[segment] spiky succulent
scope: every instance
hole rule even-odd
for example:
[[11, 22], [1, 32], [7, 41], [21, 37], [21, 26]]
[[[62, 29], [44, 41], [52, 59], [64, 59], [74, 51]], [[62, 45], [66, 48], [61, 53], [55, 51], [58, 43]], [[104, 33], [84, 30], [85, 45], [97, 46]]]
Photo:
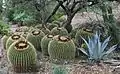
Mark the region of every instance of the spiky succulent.
[[50, 56], [51, 59], [56, 59], [60, 60], [61, 59], [66, 60], [70, 60], [75, 58], [75, 51], [76, 51], [74, 42], [68, 37], [64, 36], [60, 36], [58, 35], [54, 37], [53, 40], [50, 41], [48, 45], [48, 52]]
[[93, 34], [90, 30], [90, 33], [89, 31], [85, 29], [81, 29], [79, 30], [78, 30], [75, 36], [75, 40], [78, 47], [79, 46], [80, 47], [84, 42], [81, 37], [81, 36], [85, 38], [86, 39], [87, 39], [89, 35], [89, 37], [93, 36]]
[[47, 35], [43, 37], [41, 41], [41, 46], [42, 52], [44, 55], [48, 55], [48, 45], [51, 40], [52, 40], [53, 36], [54, 35]]
[[7, 54], [8, 59], [12, 66], [15, 72], [21, 73], [26, 72], [31, 72], [36, 70], [36, 65], [37, 59], [36, 50], [33, 45], [29, 42], [24, 40], [19, 40], [15, 42], [9, 47]]
[[53, 65], [53, 72], [52, 70], [53, 73], [51, 74], [68, 74], [68, 73], [66, 69], [63, 65]]
[[25, 26], [23, 26], [18, 28], [17, 27], [16, 32], [28, 32], [29, 31], [29, 27]]
[[62, 36], [67, 35], [68, 35], [68, 34], [67, 30], [63, 27], [60, 28], [56, 27], [51, 30], [52, 35], [64, 35]]
[[17, 34], [14, 34], [7, 39], [6, 46], [7, 51], [8, 49], [12, 43], [18, 40], [24, 40], [25, 39], [22, 35], [15, 33]]
[[47, 28], [43, 28], [41, 29], [46, 35], [49, 34], [50, 34], [50, 30]]
[[106, 56], [110, 53], [115, 50], [117, 45], [112, 46], [110, 49], [106, 49], [107, 46], [110, 39], [110, 37], [107, 38], [107, 40], [106, 38], [104, 42], [101, 42], [100, 39], [100, 34], [99, 36], [97, 32], [94, 36], [88, 39], [88, 43], [84, 38], [82, 38], [86, 44], [88, 48], [88, 50], [87, 51], [83, 49], [80, 49], [83, 53], [89, 57], [89, 61], [92, 62], [100, 62], [103, 58], [104, 60], [104, 56]]
[[41, 39], [46, 35], [40, 30], [36, 30], [38, 29], [31, 31], [27, 36], [27, 38], [26, 39], [33, 44], [36, 49], [36, 50], [41, 51]]
[[48, 27], [49, 30], [51, 30], [55, 27], [59, 27], [58, 26], [57, 24], [49, 24]]
[[3, 48], [6, 49], [6, 43], [9, 37], [10, 36], [4, 35], [1, 40], [2, 40]]

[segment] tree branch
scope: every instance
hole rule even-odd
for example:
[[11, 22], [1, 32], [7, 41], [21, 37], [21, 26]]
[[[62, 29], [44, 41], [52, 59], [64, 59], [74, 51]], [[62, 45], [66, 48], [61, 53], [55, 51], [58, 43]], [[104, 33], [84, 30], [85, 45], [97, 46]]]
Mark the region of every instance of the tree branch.
[[46, 24], [52, 16], [56, 13], [60, 6], [60, 4], [58, 3], [51, 14], [50, 15], [46, 20], [45, 23]]

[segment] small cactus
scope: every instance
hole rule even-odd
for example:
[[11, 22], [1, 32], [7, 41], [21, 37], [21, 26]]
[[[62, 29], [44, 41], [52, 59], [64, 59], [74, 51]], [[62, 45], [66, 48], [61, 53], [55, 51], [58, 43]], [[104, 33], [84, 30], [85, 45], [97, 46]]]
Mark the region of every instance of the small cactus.
[[93, 36], [93, 33], [88, 31], [88, 28], [87, 30], [85, 29], [82, 29], [78, 30], [75, 36], [75, 40], [77, 44], [77, 46], [81, 46], [84, 42], [81, 37], [81, 36], [86, 39], [87, 39], [89, 35], [89, 37]]
[[31, 31], [27, 36], [27, 38], [26, 39], [33, 44], [36, 49], [36, 50], [41, 51], [41, 39], [46, 35], [40, 30], [36, 30], [38, 29]]
[[48, 45], [48, 52], [50, 56], [51, 59], [55, 59], [62, 60], [60, 59], [66, 60], [70, 60], [75, 58], [75, 53], [76, 51], [74, 42], [69, 38], [65, 36], [61, 36], [57, 35], [59, 36], [54, 36], [53, 40], [50, 41]]
[[41, 46], [42, 52], [44, 55], [48, 55], [48, 45], [51, 40], [52, 40], [53, 36], [54, 35], [47, 35], [43, 37], [41, 41]]
[[31, 72], [36, 70], [36, 65], [37, 59], [36, 50], [33, 45], [29, 42], [24, 40], [19, 40], [15, 42], [9, 47], [7, 54], [7, 57], [11, 64], [15, 72], [20, 73]]
[[6, 47], [7, 51], [8, 49], [12, 43], [18, 40], [24, 40], [25, 38], [21, 35], [17, 34], [13, 34], [13, 35], [9, 37], [6, 43]]
[[64, 35], [62, 36], [67, 35], [68, 35], [68, 33], [66, 29], [62, 27], [60, 28], [56, 27], [51, 30], [52, 35]]
[[3, 48], [6, 49], [6, 43], [9, 37], [10, 36], [4, 35], [1, 40], [2, 40]]
[[55, 27], [59, 27], [58, 26], [57, 24], [49, 24], [48, 27], [49, 30], [51, 30]]

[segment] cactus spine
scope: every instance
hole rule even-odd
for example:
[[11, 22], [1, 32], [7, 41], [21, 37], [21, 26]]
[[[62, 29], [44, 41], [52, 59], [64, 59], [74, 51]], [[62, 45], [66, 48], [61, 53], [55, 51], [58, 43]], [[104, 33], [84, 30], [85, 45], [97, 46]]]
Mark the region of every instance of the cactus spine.
[[30, 31], [32, 32], [28, 34], [26, 39], [33, 44], [36, 49], [36, 50], [41, 51], [41, 39], [46, 35], [40, 30], [32, 30], [34, 31]]
[[34, 47], [30, 42], [22, 40], [17, 40], [19, 41], [14, 42], [10, 47], [8, 50], [7, 55], [8, 59], [12, 65], [13, 68], [15, 72], [21, 73], [26, 72], [30, 72], [28, 71], [32, 72], [30, 71], [35, 71], [37, 59], [36, 60], [37, 57], [36, 52]]
[[44, 55], [48, 55], [48, 45], [51, 40], [52, 40], [53, 36], [54, 35], [47, 35], [43, 37], [41, 41], [41, 48]]
[[48, 45], [48, 52], [50, 56], [51, 59], [55, 59], [62, 60], [60, 59], [66, 60], [70, 60], [75, 58], [75, 53], [76, 51], [74, 42], [69, 38], [65, 36], [56, 36], [53, 38], [54, 39], [50, 41]]

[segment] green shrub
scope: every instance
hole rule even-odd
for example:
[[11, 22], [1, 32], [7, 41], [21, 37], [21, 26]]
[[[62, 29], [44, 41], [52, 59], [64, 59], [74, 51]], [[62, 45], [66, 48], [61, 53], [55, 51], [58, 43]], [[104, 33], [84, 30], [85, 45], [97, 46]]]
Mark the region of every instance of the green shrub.
[[9, 25], [6, 24], [2, 21], [0, 21], [0, 34], [3, 35], [8, 35], [10, 31]]

